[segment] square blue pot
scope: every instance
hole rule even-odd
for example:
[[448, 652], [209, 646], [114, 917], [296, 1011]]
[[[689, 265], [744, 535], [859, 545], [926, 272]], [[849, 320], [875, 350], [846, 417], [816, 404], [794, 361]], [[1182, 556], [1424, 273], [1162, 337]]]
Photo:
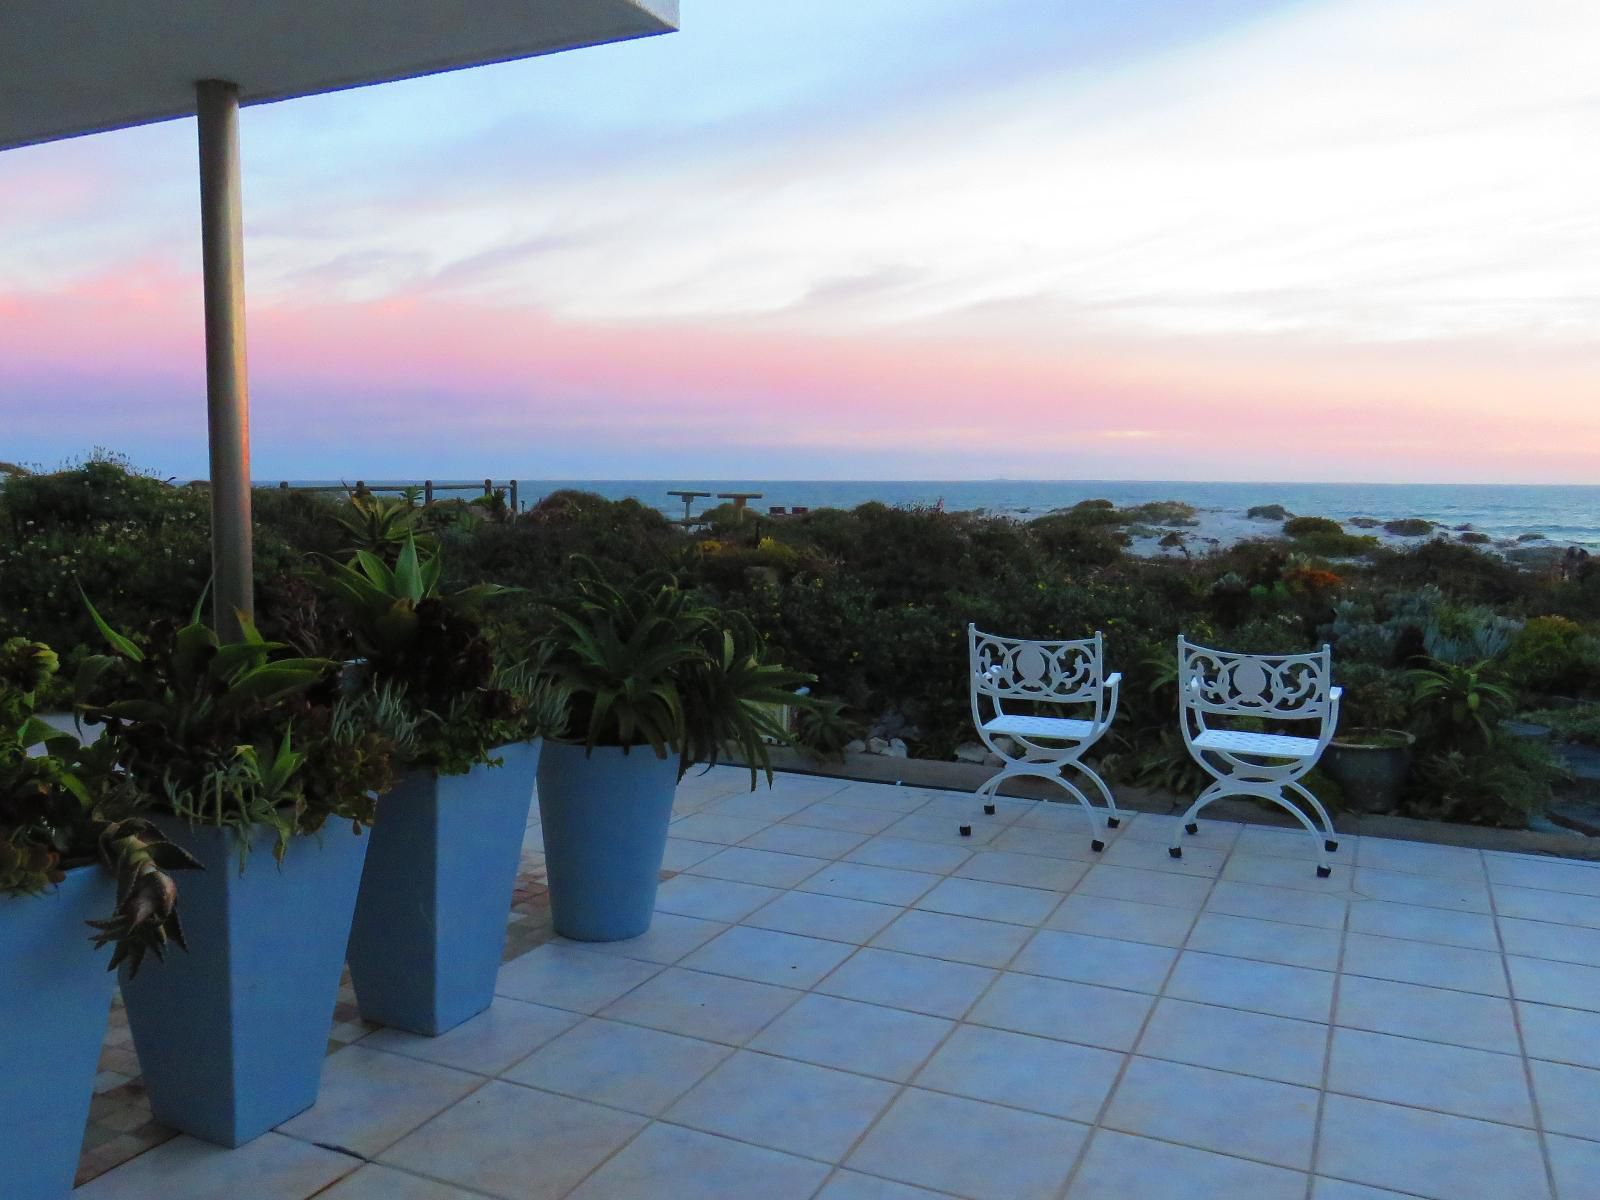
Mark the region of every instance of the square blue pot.
[[185, 872], [181, 880], [180, 912], [190, 950], [169, 952], [164, 963], [147, 958], [136, 978], [122, 980], [124, 1000], [154, 1119], [189, 1134], [231, 1148], [249, 1141], [315, 1104], [368, 837], [353, 835], [346, 823], [332, 820], [318, 836], [292, 838], [281, 868], [272, 857], [273, 838], [263, 830], [253, 837], [246, 868], [240, 872], [235, 838], [227, 831], [156, 817], [160, 829], [204, 864], [204, 872]]
[[465, 775], [441, 776], [430, 770], [412, 770], [380, 800], [350, 938], [348, 960], [362, 1018], [427, 1036], [442, 1034], [490, 1006], [505, 945], [507, 923], [540, 756], [538, 740], [496, 748], [502, 766], [477, 765]]
[[649, 747], [597, 747], [588, 754], [582, 745], [547, 741], [538, 771], [538, 790], [554, 929], [563, 936], [582, 941], [615, 941], [639, 936], [650, 928], [677, 782], [678, 757], [657, 758]]
[[110, 915], [116, 898], [113, 876], [96, 866], [73, 869], [56, 889], [38, 896], [0, 899], [0, 1194], [11, 1200], [63, 1200], [72, 1191], [116, 977], [106, 970], [111, 951], [93, 949], [85, 921]]

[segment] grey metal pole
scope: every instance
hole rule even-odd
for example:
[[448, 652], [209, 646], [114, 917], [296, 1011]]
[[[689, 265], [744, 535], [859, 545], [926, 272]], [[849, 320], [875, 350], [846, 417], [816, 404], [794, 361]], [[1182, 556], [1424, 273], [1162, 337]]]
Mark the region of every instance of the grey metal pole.
[[197, 98], [212, 519], [213, 623], [223, 640], [236, 639], [240, 631], [235, 611], [254, 618], [248, 400], [237, 84], [209, 79], [196, 84]]

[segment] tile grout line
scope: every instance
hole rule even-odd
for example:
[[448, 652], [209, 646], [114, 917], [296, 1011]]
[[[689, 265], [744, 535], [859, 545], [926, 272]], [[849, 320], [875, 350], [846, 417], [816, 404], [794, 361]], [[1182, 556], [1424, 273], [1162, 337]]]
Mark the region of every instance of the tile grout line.
[[1329, 1008], [1322, 1068], [1319, 1084], [1309, 1169], [1306, 1187], [1306, 1200], [1313, 1200], [1322, 1145], [1322, 1135], [1327, 1098], [1329, 1093], [1334, 1038], [1337, 1026], [1344, 974], [1344, 963], [1354, 908], [1352, 904], [1346, 904], [1344, 923], [1341, 932]]
[[1522, 1016], [1500, 925], [1495, 896], [1490, 888], [1491, 915], [1500, 947], [1500, 961], [1506, 983], [1508, 1000], [1522, 1062], [1524, 1079], [1527, 1088], [1534, 1128], [1546, 1177], [1546, 1186], [1551, 1197], [1560, 1197], [1547, 1134], [1544, 1127], [1542, 1108], [1536, 1087], [1522, 1023]]
[[1075, 1185], [1098, 1136], [1106, 1129], [1104, 1121], [1146, 1034], [1149, 1026], [1184, 953], [1184, 948], [1193, 931], [1234, 851], [1238, 838], [1237, 832], [1223, 852], [1222, 859], [1200, 906], [1194, 909], [1183, 943], [1176, 947], [1172, 959], [1135, 1035], [1100, 1105], [1078, 1156], [1056, 1196], [1057, 1200], [1065, 1200]]
[[[913, 1071], [909, 1072], [905, 1081], [897, 1081], [897, 1089], [889, 1100], [852, 1142], [819, 1186], [818, 1192], [825, 1187], [844, 1169], [844, 1165], [876, 1130], [890, 1110], [894, 1107], [912, 1086], [913, 1082], [927, 1065], [945, 1046], [955, 1034], [959, 1030], [967, 1023], [966, 1018], [987, 996], [1005, 975], [1010, 963], [1014, 961], [1033, 940], [1031, 936], [1022, 941], [1014, 952], [1002, 963], [990, 968], [995, 975], [961, 1012], [957, 1017], [945, 1019], [950, 1020], [950, 1027], [933, 1048], [926, 1054]], [[1049, 911], [1038, 926], [1031, 927], [1036, 931], [1043, 928], [1043, 920], [1047, 920], [1065, 902], [1067, 895], [1071, 894], [1070, 890], [1062, 894], [1061, 898]], [[968, 858], [951, 870], [957, 869], [973, 856], [969, 854]], [[1019, 818], [1013, 818], [1012, 822], [1008, 823], [1008, 828]], [[952, 878], [951, 874], [946, 872], [944, 878]], [[938, 961], [959, 961], [942, 959]], [[902, 1180], [892, 1180], [896, 1182], [906, 1182]], [[1026, 1112], [1031, 1110], [1015, 1109]], [[965, 1100], [972, 1097], [960, 1097]], [[980, 964], [964, 964], [968, 965], [982, 965]], [[911, 911], [909, 907], [904, 911]], [[972, 800], [976, 802], [975, 795]]]

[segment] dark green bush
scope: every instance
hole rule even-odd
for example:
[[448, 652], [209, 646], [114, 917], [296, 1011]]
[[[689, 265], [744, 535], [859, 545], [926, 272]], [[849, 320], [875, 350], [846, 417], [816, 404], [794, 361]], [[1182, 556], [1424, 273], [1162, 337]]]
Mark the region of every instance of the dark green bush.
[[1425, 536], [1431, 533], [1435, 527], [1433, 522], [1418, 518], [1404, 518], [1385, 522], [1383, 526], [1386, 532], [1396, 536], [1413, 537]]
[[1600, 642], [1573, 620], [1559, 616], [1537, 616], [1526, 622], [1513, 639], [1504, 659], [1504, 669], [1508, 677], [1520, 687], [1539, 692], [1572, 693], [1595, 690], [1600, 681]]
[[1283, 531], [1288, 537], [1299, 538], [1314, 534], [1341, 534], [1344, 530], [1339, 522], [1325, 517], [1309, 516], [1289, 518], [1284, 522]]

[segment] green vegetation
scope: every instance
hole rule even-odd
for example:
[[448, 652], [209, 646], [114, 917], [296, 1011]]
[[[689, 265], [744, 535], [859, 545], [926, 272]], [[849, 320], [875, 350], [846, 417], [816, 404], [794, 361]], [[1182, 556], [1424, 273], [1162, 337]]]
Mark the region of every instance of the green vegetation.
[[1310, 516], [1290, 518], [1284, 522], [1283, 531], [1287, 536], [1297, 538], [1315, 534], [1339, 534], [1343, 532], [1341, 524], [1329, 518]]
[[[1522, 709], [1547, 708], [1547, 694], [1599, 701], [1600, 563], [1558, 578], [1446, 538], [1393, 549], [1324, 521], [1297, 536], [1143, 559], [1125, 553], [1129, 527], [1189, 520], [1177, 504], [1122, 509], [1092, 500], [1032, 521], [871, 505], [776, 519], [752, 511], [689, 533], [650, 507], [570, 491], [553, 494], [519, 517], [449, 501], [424, 508], [413, 498], [369, 504], [272, 490], [257, 495], [258, 619], [262, 636], [300, 657], [380, 659], [394, 633], [426, 626], [453, 650], [426, 655], [450, 674], [449, 694], [526, 693], [542, 672], [534, 649], [543, 643], [572, 697], [569, 709], [522, 701], [522, 721], [567, 719], [572, 735], [617, 741], [648, 726], [663, 746], [689, 741], [711, 754], [729, 734], [686, 730], [634, 685], [634, 731], [626, 735], [602, 698], [628, 679], [663, 678], [666, 672], [615, 631], [678, 621], [676, 604], [717, 637], [665, 640], [681, 650], [692, 641], [704, 684], [774, 660], [815, 679], [816, 698], [797, 712], [797, 735], [826, 755], [858, 736], [904, 737], [914, 755], [945, 759], [970, 738], [966, 625], [1044, 638], [1106, 633], [1108, 661], [1124, 674], [1121, 714], [1103, 746], [1109, 774], [1191, 793], [1197, 782], [1177, 734], [1173, 642], [1180, 630], [1196, 641], [1251, 652], [1289, 652], [1333, 643], [1337, 679], [1346, 689], [1344, 726], [1406, 729], [1419, 735], [1406, 812], [1514, 825], [1545, 800], [1553, 773], [1539, 748], [1499, 734], [1500, 688]], [[75, 649], [99, 639], [75, 588], [79, 577], [111, 623], [147, 647], [171, 641], [162, 617], [203, 590], [207, 533], [204, 497], [98, 461], [59, 475], [15, 479], [0, 496], [0, 636], [55, 637]], [[1459, 680], [1419, 688], [1414, 671], [1450, 672], [1475, 670], [1478, 722], [1453, 720]], [[447, 599], [487, 583], [509, 590], [454, 615]], [[407, 668], [373, 672], [408, 690], [422, 687]], [[429, 738], [425, 714], [404, 708], [420, 746]], [[313, 731], [297, 718], [292, 749], [302, 750]], [[449, 751], [469, 757], [483, 751], [482, 738]], [[196, 557], [175, 567], [168, 544]], [[278, 742], [257, 752], [269, 766]], [[793, 689], [767, 680], [756, 691]]]
[[1383, 525], [1384, 530], [1393, 535], [1405, 537], [1419, 537], [1429, 535], [1435, 527], [1433, 522], [1418, 518], [1406, 518], [1387, 521]]

